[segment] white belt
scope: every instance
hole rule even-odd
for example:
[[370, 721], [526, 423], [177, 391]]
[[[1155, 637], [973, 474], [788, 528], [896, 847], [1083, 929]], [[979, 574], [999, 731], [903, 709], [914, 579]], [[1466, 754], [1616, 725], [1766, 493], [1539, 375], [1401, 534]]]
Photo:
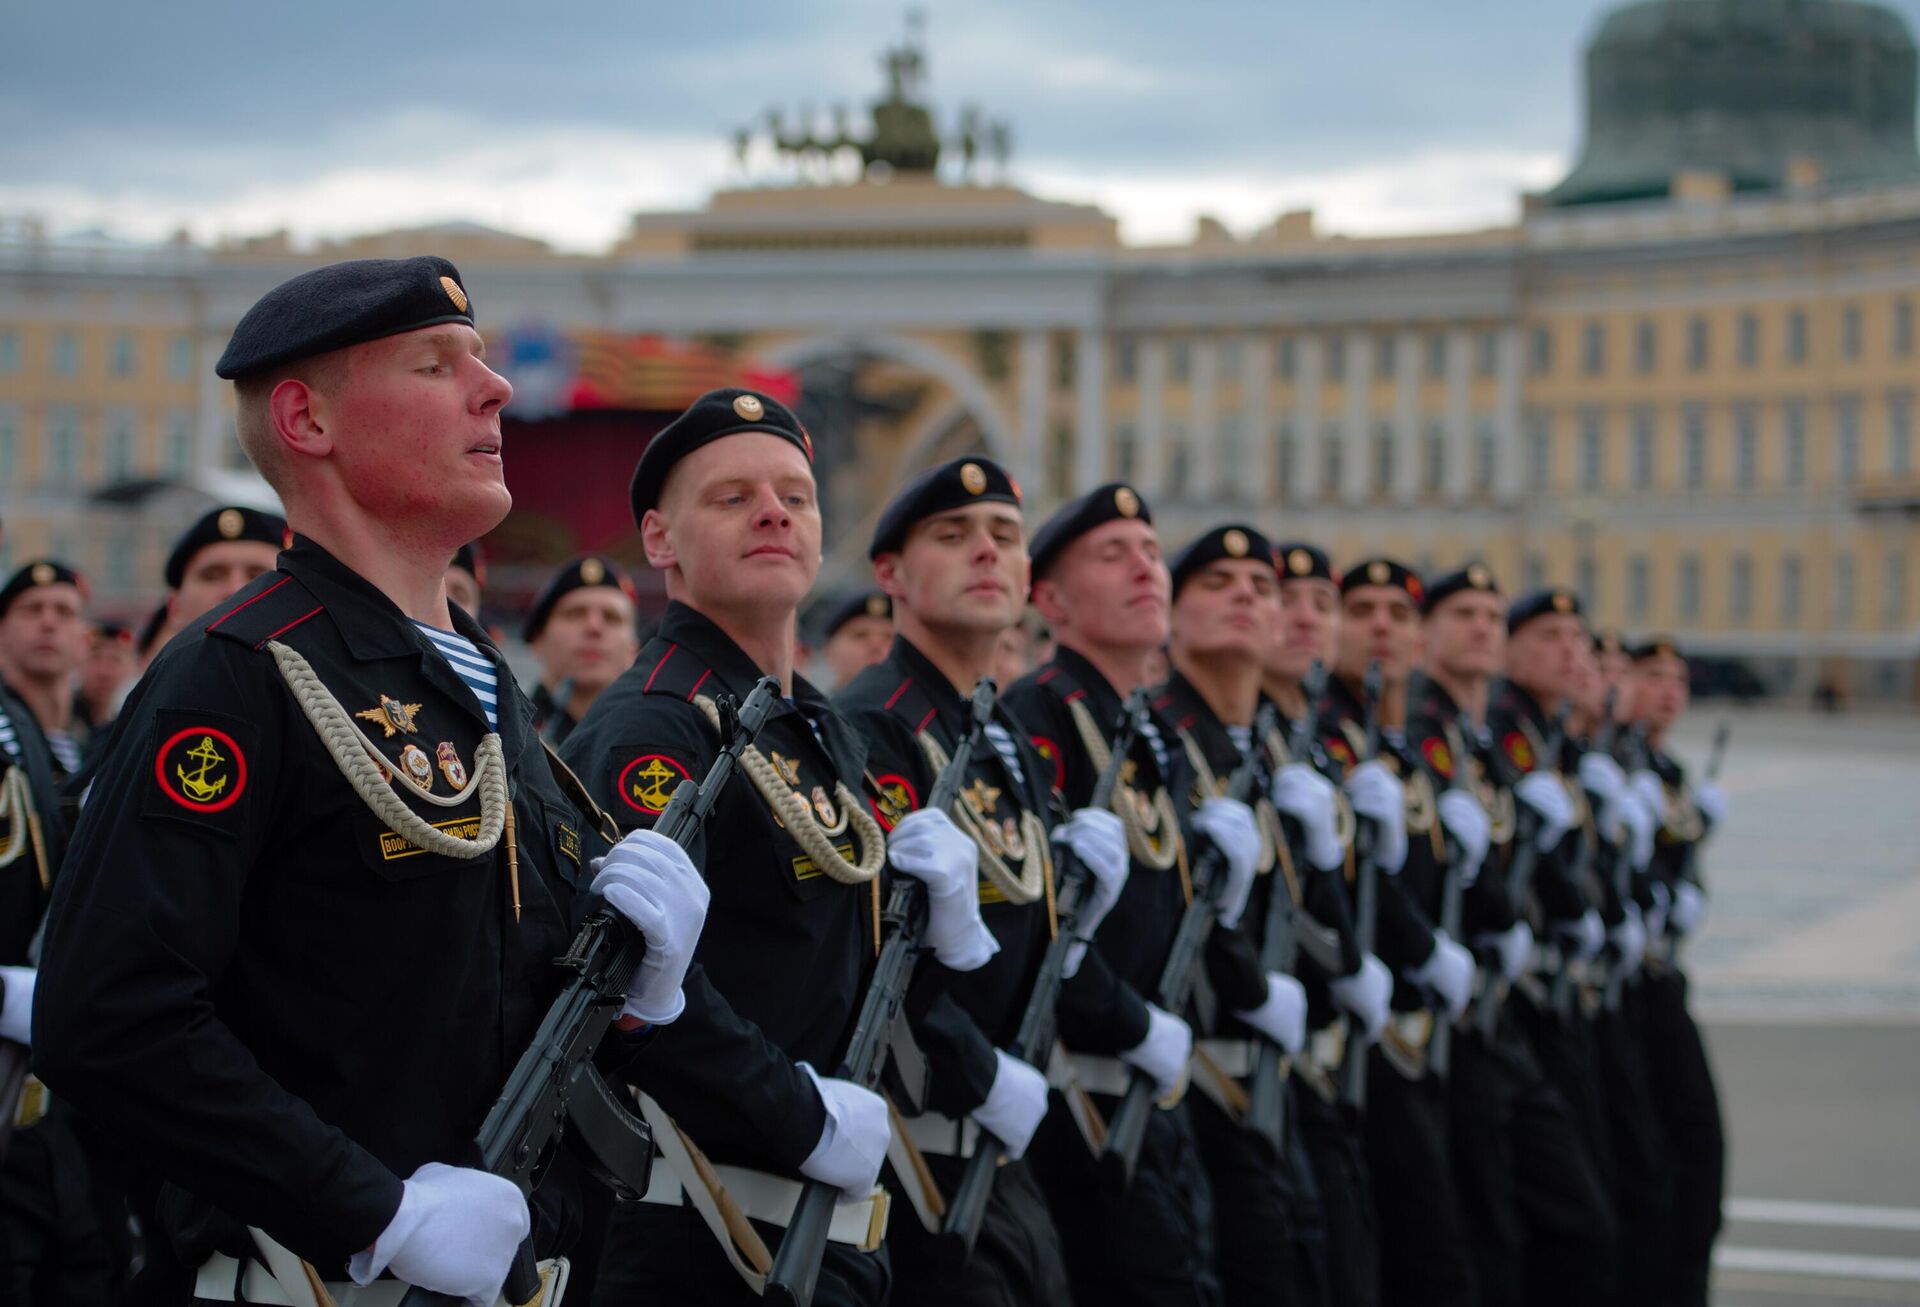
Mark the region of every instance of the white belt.
[[[293, 1274], [285, 1265], [281, 1269], [293, 1283], [291, 1288], [260, 1260], [243, 1261], [217, 1252], [198, 1268], [193, 1295], [202, 1300], [299, 1307], [397, 1307], [412, 1286], [400, 1280], [382, 1279], [363, 1287], [350, 1281], [322, 1282], [297, 1258], [292, 1259]], [[543, 1291], [533, 1301], [540, 1307], [558, 1307], [566, 1290], [569, 1272], [568, 1259], [560, 1258], [540, 1262], [537, 1267]], [[273, 1257], [277, 1265], [292, 1256], [276, 1244], [273, 1249], [286, 1257]], [[498, 1307], [508, 1307], [503, 1296]]]
[[[785, 1229], [798, 1205], [803, 1186], [801, 1181], [737, 1166], [711, 1163], [712, 1173], [746, 1218]], [[884, 1238], [887, 1206], [883, 1190], [859, 1202], [836, 1204], [828, 1235], [829, 1240], [867, 1252], [876, 1251]], [[671, 1166], [655, 1165], [650, 1185], [641, 1202], [673, 1206], [691, 1205], [686, 1187]]]
[[929, 1111], [918, 1116], [900, 1119], [904, 1132], [922, 1154], [946, 1157], [968, 1158], [975, 1152], [981, 1132], [977, 1123], [970, 1118], [956, 1119]]
[[1195, 1041], [1195, 1053], [1208, 1059], [1220, 1072], [1233, 1077], [1246, 1077], [1252, 1074], [1254, 1063], [1253, 1042], [1245, 1039], [1201, 1039]]

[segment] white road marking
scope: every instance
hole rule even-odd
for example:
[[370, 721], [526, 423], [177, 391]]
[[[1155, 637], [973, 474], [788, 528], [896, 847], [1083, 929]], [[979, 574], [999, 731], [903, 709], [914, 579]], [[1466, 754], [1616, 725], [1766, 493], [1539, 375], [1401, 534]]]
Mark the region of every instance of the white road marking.
[[1811, 1226], [1840, 1229], [1920, 1232], [1920, 1208], [1913, 1208], [1802, 1201], [1733, 1198], [1725, 1202], [1726, 1219], [1757, 1224]]
[[1769, 1248], [1721, 1247], [1715, 1251], [1714, 1264], [1718, 1270], [1755, 1272], [1769, 1274], [1920, 1284], [1920, 1258], [1906, 1258], [1810, 1252]]

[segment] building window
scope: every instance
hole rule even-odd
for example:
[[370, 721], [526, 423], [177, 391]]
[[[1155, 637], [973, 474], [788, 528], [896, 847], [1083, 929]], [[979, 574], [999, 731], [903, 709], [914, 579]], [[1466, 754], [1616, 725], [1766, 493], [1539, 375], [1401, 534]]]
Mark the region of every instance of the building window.
[[1425, 337], [1425, 373], [1428, 379], [1435, 380], [1443, 378], [1446, 372], [1446, 338], [1444, 334], [1436, 331], [1427, 333]]
[[106, 543], [106, 580], [109, 588], [123, 591], [133, 588], [135, 581], [135, 542], [131, 531], [125, 528], [117, 528], [109, 533]]
[[102, 459], [102, 480], [110, 484], [129, 480], [134, 473], [135, 414], [125, 410], [116, 410], [108, 415], [105, 425]]
[[1753, 566], [1751, 556], [1740, 552], [1731, 559], [1729, 574], [1728, 614], [1730, 624], [1737, 626], [1746, 626], [1752, 619]]
[[1192, 368], [1192, 346], [1190, 340], [1181, 336], [1168, 344], [1168, 371], [1171, 380], [1177, 383], [1184, 384], [1190, 381]]
[[1862, 316], [1858, 305], [1848, 305], [1843, 310], [1841, 320], [1841, 352], [1844, 359], [1849, 361], [1858, 360], [1862, 347]]
[[1077, 343], [1072, 336], [1059, 336], [1052, 341], [1052, 386], [1058, 390], [1068, 390], [1074, 386], [1077, 368]]
[[11, 408], [0, 408], [0, 484], [11, 484], [17, 473], [19, 442], [19, 420], [17, 411]]
[[1389, 378], [1394, 375], [1398, 358], [1397, 339], [1393, 333], [1384, 331], [1377, 334], [1374, 341], [1375, 360], [1374, 365], [1374, 378]]
[[1655, 453], [1655, 416], [1652, 408], [1640, 407], [1634, 410], [1632, 416], [1632, 483], [1635, 490], [1651, 490], [1654, 483]]
[[1275, 341], [1274, 362], [1276, 372], [1281, 379], [1289, 381], [1294, 379], [1296, 371], [1296, 342], [1292, 336], [1284, 336]]
[[1699, 489], [1705, 486], [1707, 449], [1705, 410], [1696, 405], [1690, 405], [1684, 413], [1682, 482], [1687, 489]]
[[1892, 476], [1905, 477], [1911, 472], [1912, 414], [1912, 395], [1910, 391], [1901, 390], [1890, 392], [1887, 397], [1887, 421], [1888, 471]]
[[1136, 428], [1131, 423], [1119, 423], [1114, 428], [1112, 453], [1115, 478], [1120, 481], [1133, 482], [1138, 480], [1138, 440]]
[[1913, 307], [1910, 299], [1904, 298], [1895, 301], [1892, 313], [1891, 345], [1893, 354], [1897, 357], [1904, 358], [1911, 356], [1913, 348]]
[[190, 415], [182, 411], [174, 411], [166, 414], [162, 444], [162, 471], [164, 475], [183, 477], [191, 472], [193, 465], [193, 435]]
[[1802, 603], [1803, 564], [1798, 554], [1787, 554], [1781, 557], [1779, 579], [1779, 624], [1784, 628], [1798, 627], [1801, 619]]
[[127, 378], [133, 376], [136, 370], [135, 338], [131, 332], [122, 331], [115, 334], [112, 339], [109, 352], [109, 363], [111, 374], [117, 378]]
[[1431, 495], [1438, 495], [1444, 487], [1446, 459], [1446, 431], [1443, 422], [1435, 421], [1429, 424], [1426, 430], [1424, 442], [1424, 489]]
[[65, 378], [77, 376], [79, 369], [79, 342], [76, 334], [70, 330], [64, 330], [57, 333], [54, 338], [52, 356], [52, 369], [55, 376]]
[[19, 372], [21, 364], [21, 354], [20, 337], [16, 330], [9, 328], [0, 331], [0, 376], [13, 376]]
[[1138, 343], [1133, 337], [1124, 337], [1117, 342], [1115, 350], [1115, 370], [1117, 378], [1122, 382], [1131, 383], [1136, 381], [1138, 376]]
[[1195, 488], [1191, 484], [1191, 454], [1186, 428], [1178, 425], [1171, 425], [1165, 431], [1164, 463], [1166, 470], [1166, 481], [1169, 497], [1178, 500], [1185, 500]]
[[1294, 428], [1290, 422], [1282, 422], [1275, 431], [1274, 494], [1275, 499], [1284, 497], [1293, 483], [1295, 475], [1296, 439]]
[[1800, 364], [1807, 360], [1808, 348], [1808, 333], [1806, 312], [1800, 308], [1789, 311], [1786, 324], [1785, 345], [1786, 358], [1789, 363]]
[[1541, 376], [1549, 374], [1552, 368], [1552, 350], [1553, 340], [1551, 330], [1545, 326], [1535, 326], [1530, 333], [1529, 354], [1529, 370], [1532, 375]]
[[63, 407], [51, 410], [47, 417], [46, 481], [55, 486], [70, 486], [78, 480], [80, 449], [79, 417], [76, 410]]
[[1858, 477], [1860, 464], [1860, 401], [1856, 396], [1842, 396], [1835, 404], [1837, 434], [1835, 478], [1841, 487], [1851, 487]]
[[1657, 365], [1657, 328], [1651, 320], [1641, 320], [1635, 324], [1634, 341], [1634, 366], [1638, 373], [1645, 374], [1653, 372]]
[[1244, 484], [1243, 471], [1246, 465], [1247, 453], [1244, 428], [1240, 417], [1223, 417], [1218, 426], [1217, 450], [1218, 456], [1214, 472], [1221, 498], [1231, 501], [1246, 501], [1252, 488]]
[[194, 352], [193, 341], [191, 335], [181, 334], [173, 337], [170, 342], [168, 356], [168, 374], [171, 379], [178, 381], [188, 380], [192, 377]]
[[1544, 558], [1538, 553], [1529, 552], [1523, 559], [1522, 572], [1522, 591], [1539, 590], [1545, 586], [1546, 568]]
[[1601, 489], [1604, 476], [1604, 443], [1603, 414], [1597, 408], [1583, 408], [1579, 416], [1579, 489], [1590, 494]]
[[1597, 608], [1599, 601], [1597, 586], [1598, 578], [1596, 561], [1591, 554], [1583, 554], [1576, 559], [1575, 568], [1574, 588], [1586, 610], [1590, 613]]
[[1219, 346], [1219, 372], [1223, 375], [1237, 380], [1243, 368], [1244, 360], [1244, 351], [1241, 341], [1237, 339], [1228, 339]]
[[1694, 316], [1689, 320], [1687, 336], [1687, 365], [1689, 370], [1696, 372], [1706, 370], [1710, 361], [1710, 333], [1708, 320], [1702, 316]]
[[1480, 378], [1491, 378], [1497, 374], [1499, 337], [1495, 330], [1484, 330], [1478, 333], [1476, 349], [1476, 372]]
[[1344, 462], [1344, 439], [1339, 423], [1329, 423], [1323, 434], [1323, 449], [1322, 486], [1330, 490], [1336, 490], [1343, 484]]
[[1751, 311], [1740, 314], [1737, 332], [1737, 359], [1740, 366], [1747, 369], [1758, 365], [1760, 352], [1760, 320], [1757, 314]]
[[1627, 571], [1627, 616], [1630, 621], [1639, 622], [1647, 618], [1650, 605], [1651, 565], [1647, 555], [1637, 553], [1629, 557]]
[[1898, 551], [1889, 553], [1885, 556], [1881, 577], [1882, 583], [1881, 624], [1885, 630], [1899, 630], [1906, 622], [1907, 598], [1906, 555]]
[[1830, 593], [1830, 619], [1833, 626], [1841, 628], [1851, 627], [1855, 619], [1855, 572], [1853, 556], [1843, 552], [1835, 557], [1833, 567], [1833, 582]]
[[1758, 450], [1758, 427], [1757, 416], [1753, 405], [1743, 403], [1735, 407], [1735, 482], [1740, 488], [1749, 489], [1755, 485], [1757, 478]]
[[1681, 621], [1694, 621], [1699, 618], [1701, 598], [1701, 563], [1697, 555], [1688, 554], [1680, 557], [1678, 571], [1678, 614]]
[[1605, 334], [1604, 323], [1590, 322], [1584, 325], [1582, 336], [1582, 371], [1588, 376], [1600, 375], [1605, 369]]
[[1551, 483], [1551, 415], [1546, 412], [1536, 412], [1530, 416], [1528, 427], [1528, 486], [1532, 491], [1542, 493], [1549, 490]]
[[1325, 374], [1331, 380], [1344, 380], [1346, 371], [1346, 339], [1344, 335], [1338, 334], [1329, 337], [1326, 343], [1325, 356]]
[[1782, 411], [1785, 441], [1784, 462], [1784, 480], [1789, 487], [1800, 487], [1806, 483], [1807, 407], [1804, 400], [1787, 400]]
[[1481, 420], [1478, 427], [1475, 448], [1475, 488], [1482, 493], [1490, 492], [1494, 485], [1497, 460], [1497, 431], [1491, 418]]
[[1384, 422], [1376, 426], [1373, 439], [1373, 492], [1383, 498], [1392, 491], [1395, 467], [1394, 463], [1395, 443], [1392, 427]]

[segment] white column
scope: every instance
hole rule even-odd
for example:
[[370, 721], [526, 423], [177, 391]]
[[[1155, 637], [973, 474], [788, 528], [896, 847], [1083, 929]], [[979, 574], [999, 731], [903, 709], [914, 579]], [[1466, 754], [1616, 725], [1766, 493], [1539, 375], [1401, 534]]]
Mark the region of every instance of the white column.
[[1404, 506], [1413, 504], [1418, 498], [1422, 459], [1420, 410], [1420, 337], [1410, 329], [1399, 334], [1395, 350], [1396, 358], [1393, 433], [1394, 452], [1393, 475], [1390, 496], [1393, 503]]
[[1522, 443], [1520, 406], [1521, 400], [1522, 339], [1518, 324], [1510, 324], [1500, 330], [1497, 351], [1497, 387], [1494, 420], [1496, 433], [1494, 479], [1494, 491], [1497, 502], [1505, 504], [1517, 502], [1523, 490]]
[[1212, 336], [1200, 336], [1192, 340], [1189, 400], [1188, 445], [1189, 495], [1199, 503], [1212, 504], [1220, 498], [1219, 481], [1216, 472], [1220, 464], [1217, 445], [1219, 436], [1217, 418], [1218, 348]]
[[1373, 472], [1371, 415], [1370, 408], [1373, 366], [1373, 341], [1370, 333], [1357, 330], [1348, 332], [1346, 342], [1346, 402], [1343, 426], [1342, 484], [1339, 489], [1342, 500], [1349, 505], [1363, 504], [1369, 496]]
[[1167, 350], [1165, 341], [1157, 337], [1142, 337], [1138, 344], [1138, 423], [1136, 464], [1140, 489], [1151, 499], [1158, 495], [1166, 483], [1166, 459], [1164, 391], [1167, 368]]
[[1020, 446], [1013, 456], [1014, 476], [1024, 486], [1039, 486], [1042, 480], [1041, 473], [1045, 463], [1046, 439], [1045, 423], [1048, 382], [1048, 334], [1042, 330], [1029, 328], [1022, 333], [1020, 341], [1020, 415], [1017, 436]]
[[1296, 378], [1294, 417], [1293, 478], [1287, 497], [1296, 504], [1311, 504], [1318, 498], [1321, 478], [1321, 434], [1320, 391], [1324, 361], [1321, 340], [1316, 333], [1303, 333], [1298, 336], [1295, 356]]
[[1471, 361], [1471, 337], [1465, 328], [1452, 328], [1446, 334], [1446, 399], [1445, 403], [1446, 463], [1443, 484], [1443, 496], [1446, 502], [1456, 504], [1464, 502], [1470, 491], [1473, 467], [1472, 435], [1469, 410], [1469, 390]]
[[1267, 502], [1277, 456], [1270, 427], [1268, 378], [1272, 354], [1271, 340], [1249, 335], [1241, 340], [1241, 415], [1244, 435], [1243, 454], [1247, 465], [1242, 469], [1228, 469], [1228, 476], [1237, 482], [1236, 500], [1258, 506]]
[[1077, 426], [1072, 484], [1069, 488], [1070, 495], [1084, 494], [1108, 478], [1110, 433], [1107, 428], [1106, 395], [1106, 337], [1100, 330], [1088, 328], [1080, 331], [1077, 336], [1075, 366], [1077, 394]]

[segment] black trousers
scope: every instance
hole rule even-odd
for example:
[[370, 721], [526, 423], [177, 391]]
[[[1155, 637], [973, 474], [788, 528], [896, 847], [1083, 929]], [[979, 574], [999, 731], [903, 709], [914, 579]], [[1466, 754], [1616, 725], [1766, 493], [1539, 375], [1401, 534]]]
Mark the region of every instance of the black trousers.
[[[1192, 1133], [1186, 1104], [1152, 1113], [1132, 1182], [1122, 1193], [1100, 1171], [1057, 1097], [1026, 1156], [1055, 1217], [1076, 1302], [1103, 1307], [1217, 1307], [1221, 1300], [1212, 1247], [1211, 1196]], [[1110, 1115], [1117, 1100], [1100, 1096], [1095, 1102]]]
[[1380, 1301], [1380, 1244], [1372, 1185], [1361, 1136], [1351, 1115], [1336, 1104], [1330, 1104], [1296, 1081], [1293, 1085], [1294, 1133], [1304, 1148], [1318, 1190], [1327, 1233], [1329, 1299], [1333, 1307], [1377, 1307]]
[[1318, 1193], [1298, 1130], [1290, 1129], [1285, 1152], [1278, 1156], [1268, 1141], [1243, 1129], [1209, 1098], [1195, 1090], [1188, 1096], [1194, 1132], [1213, 1197], [1215, 1244], [1219, 1275], [1227, 1307], [1283, 1304], [1287, 1307], [1330, 1307], [1327, 1234]]
[[1669, 1285], [1675, 1307], [1703, 1307], [1708, 1302], [1712, 1249], [1722, 1225], [1726, 1147], [1719, 1100], [1704, 1042], [1687, 1006], [1687, 983], [1683, 974], [1670, 971], [1644, 978], [1639, 993], [1647, 1061], [1653, 1093], [1671, 1146], [1672, 1232]]
[[[602, 1307], [627, 1307], [655, 1303], [689, 1307], [756, 1307], [763, 1302], [734, 1271], [712, 1234], [693, 1208], [633, 1202], [615, 1204], [609, 1218], [591, 1302]], [[889, 1301], [891, 1279], [886, 1250], [865, 1255], [840, 1244], [827, 1244], [814, 1301], [820, 1307], [879, 1307]], [[780, 1230], [756, 1224], [771, 1250], [777, 1251]]]
[[33, 1126], [14, 1131], [4, 1164], [0, 1166], [0, 1302], [12, 1307], [101, 1307], [121, 1301], [131, 1249], [123, 1187], [113, 1167], [111, 1152], [70, 1109], [57, 1100], [51, 1113]]
[[[893, 1299], [897, 1304], [933, 1307], [1023, 1307], [1027, 1304], [1070, 1305], [1071, 1291], [1059, 1234], [1038, 1183], [1024, 1160], [1006, 1162], [998, 1167], [978, 1238], [963, 1268], [942, 1265], [935, 1240], [906, 1201], [895, 1201], [887, 1241], [894, 1277]], [[925, 1163], [943, 1193], [952, 1195], [964, 1165], [957, 1159], [929, 1155]]]
[[1372, 1177], [1381, 1248], [1381, 1302], [1389, 1307], [1471, 1307], [1477, 1301], [1474, 1268], [1453, 1175], [1451, 1134], [1444, 1094], [1432, 1081], [1408, 1082], [1393, 1069], [1376, 1049], [1369, 1050], [1368, 1095], [1364, 1118], [1365, 1152]]
[[1620, 1302], [1633, 1306], [1666, 1303], [1670, 1297], [1672, 1220], [1671, 1148], [1652, 1086], [1642, 1027], [1638, 983], [1626, 987], [1619, 1010], [1601, 1015], [1597, 1029], [1601, 1069], [1615, 1163], [1613, 1197], [1620, 1228]]
[[1508, 1012], [1490, 1045], [1473, 1034], [1456, 1041], [1449, 1098], [1454, 1129], [1453, 1163], [1474, 1257], [1481, 1302], [1488, 1307], [1509, 1307], [1546, 1302], [1575, 1307], [1611, 1307], [1617, 1301], [1615, 1269], [1619, 1237], [1611, 1197], [1602, 1184], [1565, 1102], [1549, 1083]]
[[1519, 998], [1510, 1003], [1545, 1077], [1566, 1107], [1597, 1177], [1609, 1195], [1614, 1191], [1616, 1166], [1611, 1125], [1605, 1102], [1605, 1086], [1600, 1064], [1600, 1050], [1595, 1023], [1576, 1005], [1572, 1013], [1564, 1017]]

